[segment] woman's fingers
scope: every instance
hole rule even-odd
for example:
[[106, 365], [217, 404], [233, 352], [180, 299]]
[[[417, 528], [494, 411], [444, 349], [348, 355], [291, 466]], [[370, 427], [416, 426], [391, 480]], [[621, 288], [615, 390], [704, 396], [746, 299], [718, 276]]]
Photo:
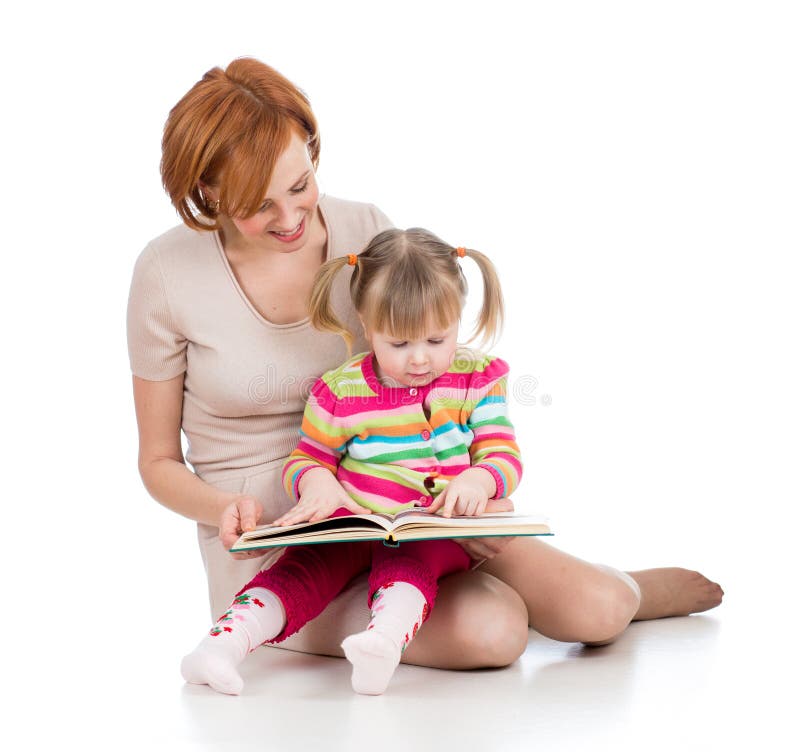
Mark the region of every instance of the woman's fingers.
[[247, 497], [241, 501], [239, 508], [240, 510], [241, 526], [242, 532], [252, 530], [256, 527], [261, 516], [262, 510], [260, 503], [255, 499], [251, 497]]
[[503, 550], [514, 537], [479, 538], [461, 539], [457, 541], [467, 552], [474, 559], [491, 559]]
[[245, 560], [262, 556], [264, 552], [261, 550], [256, 550], [254, 551], [250, 551], [233, 553], [229, 554], [235, 559], [240, 560]]
[[495, 554], [481, 541], [484, 539], [475, 538], [470, 539], [458, 539], [457, 541], [473, 559], [484, 559], [491, 558]]
[[223, 544], [226, 548], [230, 548], [239, 536], [237, 530], [238, 520], [234, 517], [223, 514], [220, 524], [219, 536]]
[[219, 536], [226, 548], [230, 548], [240, 536], [242, 531], [239, 508], [235, 501], [223, 513], [220, 522]]

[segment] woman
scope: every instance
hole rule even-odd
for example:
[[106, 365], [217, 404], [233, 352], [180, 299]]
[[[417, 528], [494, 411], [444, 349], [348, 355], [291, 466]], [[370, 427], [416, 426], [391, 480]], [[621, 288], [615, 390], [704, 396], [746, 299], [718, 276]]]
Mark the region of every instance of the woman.
[[[308, 388], [321, 373], [345, 359], [340, 338], [311, 329], [305, 306], [316, 270], [325, 260], [360, 250], [376, 234], [392, 225], [376, 207], [319, 196], [315, 175], [320, 145], [317, 123], [303, 94], [281, 75], [256, 60], [242, 59], [208, 72], [171, 111], [163, 138], [162, 179], [184, 224], [149, 243], [136, 264], [129, 303], [128, 332], [140, 442], [139, 469], [149, 493], [166, 507], [197, 521], [213, 616], [225, 609], [232, 595], [276, 554], [235, 558], [226, 551], [242, 530], [281, 516], [291, 504], [281, 486], [282, 463], [295, 444]], [[506, 665], [518, 657], [527, 645], [528, 624], [552, 639], [600, 644], [614, 640], [632, 620], [690, 613], [718, 606], [723, 591], [700, 574], [680, 569], [649, 570], [629, 574], [584, 562], [534, 539], [486, 539], [463, 544], [474, 557], [489, 559], [479, 570], [444, 579], [437, 609], [425, 630], [404, 655], [403, 661], [448, 669]], [[341, 655], [339, 642], [368, 616], [364, 581], [357, 581], [316, 620], [282, 646], [322, 654]], [[344, 275], [335, 294], [339, 314], [354, 332], [360, 331], [349, 304]], [[189, 439], [188, 470], [181, 450], [180, 429]]]

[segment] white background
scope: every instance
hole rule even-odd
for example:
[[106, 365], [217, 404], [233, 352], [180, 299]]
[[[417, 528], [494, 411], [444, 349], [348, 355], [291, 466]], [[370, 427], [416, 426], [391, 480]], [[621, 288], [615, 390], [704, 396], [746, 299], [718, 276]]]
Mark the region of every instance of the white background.
[[[178, 222], [158, 176], [161, 130], [169, 109], [207, 69], [247, 54], [270, 63], [307, 91], [322, 128], [320, 182], [329, 194], [378, 204], [398, 226], [427, 226], [450, 242], [486, 251], [499, 267], [509, 311], [505, 334], [496, 349], [512, 366], [513, 416], [527, 465], [517, 507], [549, 514], [558, 534], [553, 543], [579, 556], [629, 569], [677, 564], [699, 569], [723, 584], [728, 596], [713, 618], [742, 637], [740, 649], [764, 651], [749, 687], [771, 686], [796, 658], [775, 640], [794, 639], [797, 628], [798, 380], [798, 200], [800, 196], [800, 26], [796, 4], [787, 2], [473, 2], [165, 2], [158, 4], [33, 3], [4, 13], [2, 36], [2, 292], [5, 513], [3, 600], [9, 700], [29, 729], [54, 713], [48, 679], [77, 677], [107, 698], [115, 696], [113, 632], [125, 625], [127, 649], [120, 676], [153, 651], [154, 631], [164, 635], [163, 661], [174, 660], [205, 622], [204, 584], [192, 525], [150, 501], [137, 476], [136, 439], [124, 329], [128, 285], [134, 260], [149, 239]], [[180, 627], [155, 614], [180, 597]]]

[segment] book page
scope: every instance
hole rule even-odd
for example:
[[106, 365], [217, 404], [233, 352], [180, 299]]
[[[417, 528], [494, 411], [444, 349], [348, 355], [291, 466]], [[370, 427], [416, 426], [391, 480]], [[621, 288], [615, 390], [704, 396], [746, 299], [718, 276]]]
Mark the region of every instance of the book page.
[[331, 518], [312, 523], [306, 522], [285, 526], [274, 526], [268, 525], [260, 526], [251, 531], [244, 533], [242, 537], [244, 541], [256, 540], [302, 533], [318, 533], [343, 529], [390, 530], [391, 521], [380, 515], [372, 515], [351, 515]]

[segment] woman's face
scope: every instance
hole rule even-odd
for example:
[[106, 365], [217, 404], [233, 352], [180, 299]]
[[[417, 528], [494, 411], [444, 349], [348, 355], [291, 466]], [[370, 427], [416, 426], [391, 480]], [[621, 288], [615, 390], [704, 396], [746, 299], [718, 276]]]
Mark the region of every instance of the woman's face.
[[281, 253], [290, 253], [300, 250], [308, 240], [310, 225], [314, 222], [319, 193], [314, 170], [305, 140], [298, 133], [293, 133], [290, 143], [276, 161], [271, 181], [261, 206], [255, 215], [245, 219], [231, 217], [230, 220], [238, 232], [246, 241], [257, 244], [261, 247]]

